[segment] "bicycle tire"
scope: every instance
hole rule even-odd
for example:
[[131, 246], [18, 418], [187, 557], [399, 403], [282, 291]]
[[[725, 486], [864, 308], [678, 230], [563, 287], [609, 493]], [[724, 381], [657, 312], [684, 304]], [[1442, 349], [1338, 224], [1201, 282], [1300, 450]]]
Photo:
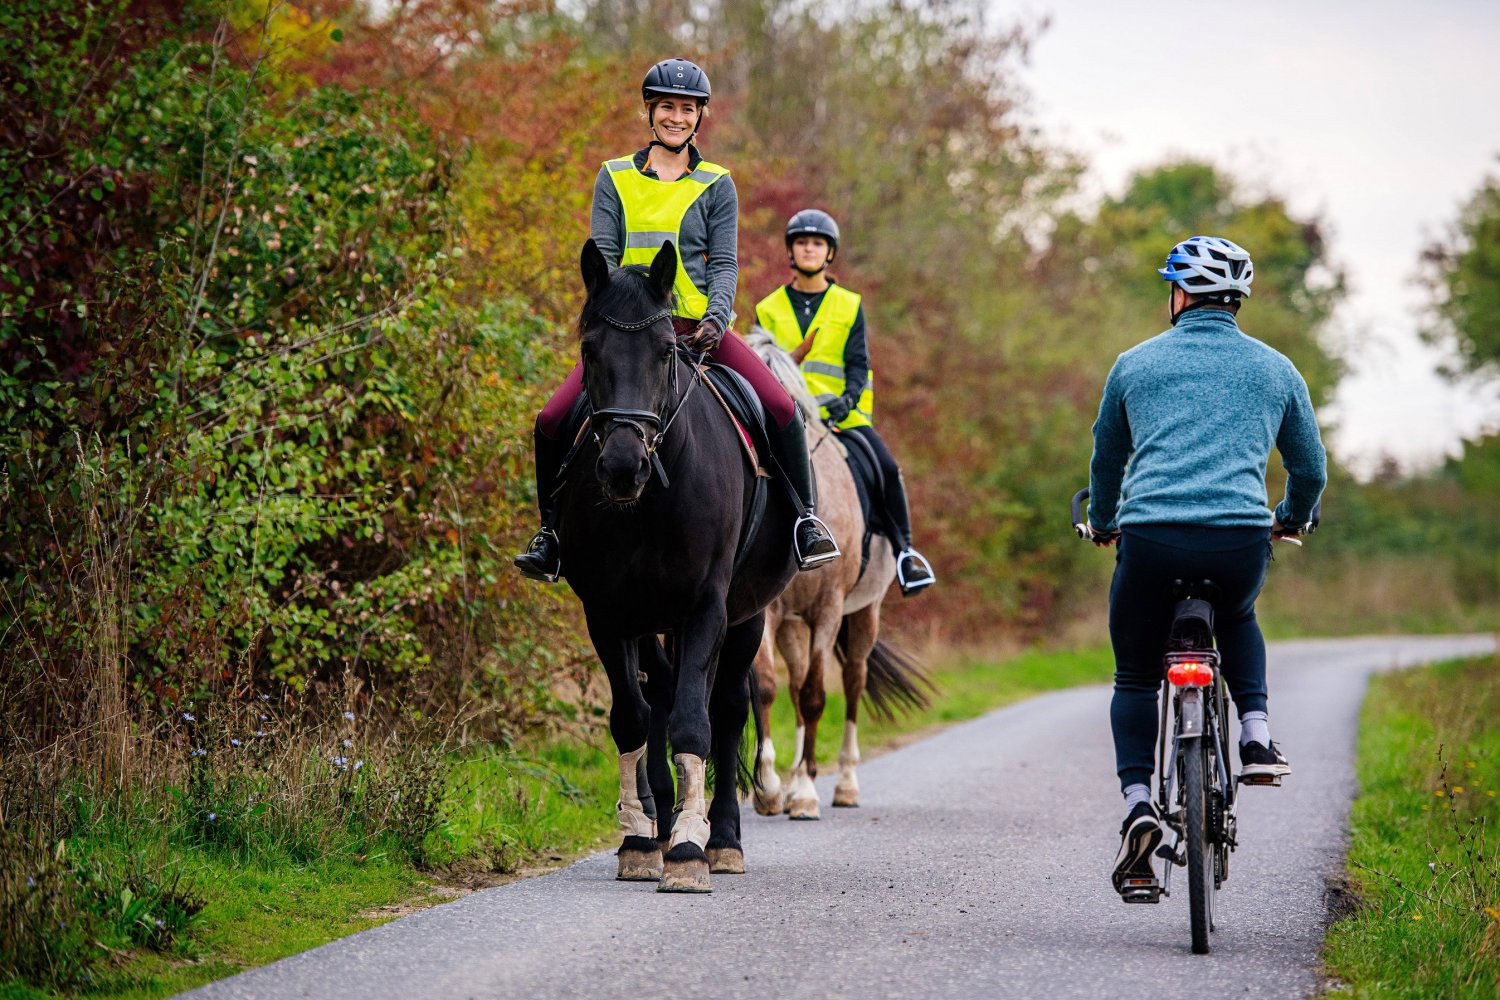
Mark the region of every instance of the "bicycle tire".
[[1182, 741], [1183, 767], [1182, 791], [1184, 798], [1192, 953], [1207, 954], [1210, 949], [1209, 942], [1213, 872], [1213, 847], [1208, 834], [1207, 790], [1205, 765], [1206, 749], [1201, 736]]

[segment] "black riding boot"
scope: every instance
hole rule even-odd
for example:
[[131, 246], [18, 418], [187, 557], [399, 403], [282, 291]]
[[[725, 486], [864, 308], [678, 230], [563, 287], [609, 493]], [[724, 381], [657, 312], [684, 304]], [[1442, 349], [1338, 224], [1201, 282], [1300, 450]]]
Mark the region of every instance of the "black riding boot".
[[537, 426], [534, 430], [534, 440], [538, 505], [541, 517], [541, 528], [532, 538], [526, 550], [514, 557], [514, 564], [526, 577], [543, 582], [556, 582], [561, 572], [560, 542], [555, 530], [557, 501], [553, 495], [558, 469], [564, 456], [565, 449], [561, 443], [549, 437]]
[[807, 571], [839, 557], [840, 551], [830, 532], [816, 515], [816, 492], [802, 418], [799, 414], [783, 428], [771, 430], [769, 435], [774, 460], [797, 498], [800, 514], [794, 526], [794, 544], [800, 570]]
[[903, 596], [911, 596], [936, 582], [935, 575], [928, 560], [912, 546], [909, 507], [901, 475], [898, 470], [896, 476], [887, 476], [884, 484], [886, 516], [898, 536], [899, 549], [897, 553], [897, 581]]

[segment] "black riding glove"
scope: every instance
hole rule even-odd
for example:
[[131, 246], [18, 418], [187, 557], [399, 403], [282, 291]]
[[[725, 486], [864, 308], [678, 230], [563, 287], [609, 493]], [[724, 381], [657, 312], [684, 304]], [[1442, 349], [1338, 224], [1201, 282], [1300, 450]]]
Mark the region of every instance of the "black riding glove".
[[845, 396], [839, 396], [829, 401], [825, 405], [829, 421], [835, 424], [842, 422], [849, 414], [853, 408], [849, 399]]
[[716, 321], [709, 319], [704, 319], [686, 341], [686, 346], [693, 351], [706, 355], [711, 354], [718, 348], [724, 336], [724, 331]]

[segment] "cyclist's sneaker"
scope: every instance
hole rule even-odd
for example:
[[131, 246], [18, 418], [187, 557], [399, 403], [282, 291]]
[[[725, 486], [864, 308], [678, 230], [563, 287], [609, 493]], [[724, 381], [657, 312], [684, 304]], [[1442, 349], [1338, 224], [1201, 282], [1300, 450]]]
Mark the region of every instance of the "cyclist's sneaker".
[[1289, 774], [1291, 769], [1288, 762], [1274, 741], [1268, 747], [1256, 741], [1252, 741], [1240, 745], [1240, 755], [1242, 766], [1241, 776], [1249, 778], [1262, 777], [1281, 777]]
[[1122, 890], [1125, 880], [1133, 878], [1155, 878], [1151, 860], [1154, 852], [1164, 836], [1158, 815], [1152, 803], [1148, 801], [1137, 803], [1128, 814], [1121, 828], [1122, 841], [1112, 873], [1113, 886], [1118, 893]]

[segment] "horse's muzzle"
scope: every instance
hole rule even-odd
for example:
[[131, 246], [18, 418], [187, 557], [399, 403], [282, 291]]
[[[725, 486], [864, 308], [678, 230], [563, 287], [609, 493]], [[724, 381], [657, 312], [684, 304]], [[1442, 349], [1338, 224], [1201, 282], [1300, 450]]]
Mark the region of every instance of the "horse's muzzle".
[[596, 477], [606, 500], [618, 504], [629, 504], [639, 499], [651, 475], [651, 466], [644, 442], [634, 434], [611, 433], [605, 440], [596, 465]]

